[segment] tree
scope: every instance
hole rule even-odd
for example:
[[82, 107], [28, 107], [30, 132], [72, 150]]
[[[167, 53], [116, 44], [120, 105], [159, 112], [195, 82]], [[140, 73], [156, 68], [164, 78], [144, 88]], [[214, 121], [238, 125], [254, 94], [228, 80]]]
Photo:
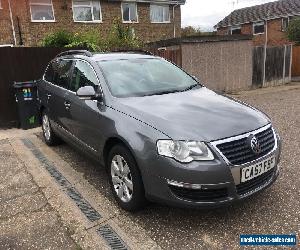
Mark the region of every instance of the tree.
[[288, 34], [288, 38], [289, 40], [297, 43], [298, 44], [300, 44], [300, 18], [295, 18], [294, 20], [293, 18], [288, 27], [287, 34]]
[[201, 36], [202, 34], [200, 27], [186, 26], [188, 27], [185, 27], [181, 29], [181, 33], [182, 37], [195, 36]]

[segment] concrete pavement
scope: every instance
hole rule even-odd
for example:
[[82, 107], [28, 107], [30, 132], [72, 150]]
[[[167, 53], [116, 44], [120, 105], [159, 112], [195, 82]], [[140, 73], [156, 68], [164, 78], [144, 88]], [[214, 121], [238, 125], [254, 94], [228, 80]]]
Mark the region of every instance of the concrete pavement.
[[78, 249], [78, 246], [71, 236], [69, 231], [63, 224], [58, 213], [54, 210], [48, 202], [41, 189], [35, 182], [32, 176], [27, 170], [25, 166], [16, 153], [9, 140], [0, 140], [0, 163], [1, 161], [0, 175], [0, 249]]
[[[0, 181], [0, 192], [1, 196], [0, 203], [0, 249], [109, 249], [122, 246], [114, 249], [161, 249], [158, 245], [149, 237], [143, 229], [137, 225], [123, 224], [126, 219], [126, 215], [119, 215], [119, 208], [115, 209], [114, 204], [101, 195], [88, 181], [82, 178], [82, 174], [75, 171], [69, 163], [64, 160], [50, 148], [45, 145], [34, 133], [40, 133], [40, 128], [29, 131], [0, 131], [0, 148], [1, 166], [0, 178], [5, 181]], [[91, 212], [100, 215], [95, 218], [89, 216]], [[114, 234], [109, 234], [106, 240], [105, 236], [110, 229]], [[25, 146], [29, 141], [29, 147]]]

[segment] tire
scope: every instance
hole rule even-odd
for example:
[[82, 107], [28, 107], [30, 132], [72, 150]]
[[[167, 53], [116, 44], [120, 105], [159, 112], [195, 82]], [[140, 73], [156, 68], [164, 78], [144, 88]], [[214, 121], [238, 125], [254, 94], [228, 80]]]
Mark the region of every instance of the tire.
[[131, 153], [127, 148], [120, 144], [113, 147], [109, 153], [107, 162], [107, 166], [109, 178], [109, 182], [114, 196], [116, 200], [120, 207], [127, 211], [134, 212], [140, 210], [145, 206], [147, 202], [145, 197], [145, 193], [141, 175], [136, 163]]
[[43, 111], [42, 116], [42, 124], [43, 136], [45, 141], [48, 146], [53, 146], [58, 145], [61, 143], [61, 139], [55, 134], [51, 126], [50, 121], [48, 115], [45, 111]]

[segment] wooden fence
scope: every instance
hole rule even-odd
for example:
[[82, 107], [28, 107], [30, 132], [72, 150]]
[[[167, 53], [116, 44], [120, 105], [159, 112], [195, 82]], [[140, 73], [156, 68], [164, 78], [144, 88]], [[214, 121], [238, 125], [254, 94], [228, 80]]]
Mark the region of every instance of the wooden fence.
[[28, 81], [40, 79], [49, 61], [57, 55], [63, 49], [51, 48], [25, 48], [21, 47], [13, 48], [6, 47], [4, 48], [0, 48], [0, 126], [3, 127], [15, 126], [18, 120], [17, 111], [14, 94], [14, 90], [12, 86], [14, 81]]
[[149, 49], [153, 54], [164, 58], [173, 63], [181, 67], [182, 65], [182, 50], [180, 46], [176, 47], [178, 48], [172, 49], [162, 49], [164, 48], [156, 49]]
[[300, 76], [300, 46], [294, 46], [293, 49], [293, 54], [292, 71], [292, 77], [296, 77], [299, 78]]
[[265, 51], [264, 47], [253, 47], [253, 70], [252, 83], [254, 87], [264, 87], [278, 85], [286, 83], [291, 81], [291, 65], [292, 51], [292, 47], [290, 44], [289, 46], [273, 47], [268, 47], [266, 51], [266, 59], [265, 56]]
[[[14, 95], [14, 91], [12, 86], [14, 81], [28, 81], [40, 79], [49, 61], [64, 49], [52, 48], [28, 48], [18, 47], [16, 48], [0, 48], [0, 127], [12, 125], [13, 126], [18, 122], [17, 111]], [[238, 72], [244, 76], [249, 71], [249, 88], [251, 84], [251, 68], [253, 67], [252, 86], [257, 87], [268, 86], [280, 84], [290, 81], [291, 71], [291, 60], [292, 50], [292, 46], [274, 47], [267, 48], [266, 59], [266, 66], [264, 67], [264, 47], [255, 47], [253, 50], [253, 66], [250, 59], [249, 66], [243, 68], [246, 72]], [[184, 64], [187, 60], [183, 56], [187, 57], [187, 53], [183, 53], [183, 46], [173, 46], [166, 49], [150, 49], [154, 54], [163, 57], [176, 64], [184, 68], [190, 73], [196, 75], [193, 71]], [[198, 46], [191, 48], [187, 47], [188, 50], [195, 50], [192, 55], [196, 58], [192, 68], [197, 71], [200, 67], [202, 61], [207, 62], [211, 57], [211, 53], [200, 52]], [[240, 69], [231, 61], [227, 59], [226, 63], [231, 63], [234, 69]], [[300, 68], [298, 60], [295, 66], [294, 62], [294, 72]], [[215, 61], [213, 61], [210, 68], [213, 70], [216, 68]], [[222, 73], [224, 69], [224, 65], [220, 64], [220, 72]], [[300, 53], [300, 47], [294, 50], [299, 51], [298, 56]], [[220, 59], [216, 55], [214, 58], [217, 60]], [[298, 59], [294, 57], [294, 61], [300, 59], [300, 55]], [[264, 68], [265, 70], [265, 84], [264, 81]], [[217, 81], [222, 84], [222, 79]], [[216, 72], [209, 74], [213, 76]], [[243, 49], [239, 50], [244, 53]], [[211, 49], [210, 47], [204, 51]], [[228, 50], [231, 53], [230, 47]], [[198, 59], [201, 58], [201, 63]], [[201, 79], [202, 74], [199, 75]]]

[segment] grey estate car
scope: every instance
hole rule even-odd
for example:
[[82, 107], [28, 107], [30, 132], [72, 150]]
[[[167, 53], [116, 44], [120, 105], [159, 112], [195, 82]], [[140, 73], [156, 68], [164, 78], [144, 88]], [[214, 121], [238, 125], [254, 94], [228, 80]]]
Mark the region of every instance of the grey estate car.
[[61, 54], [51, 61], [42, 79], [38, 85], [44, 139], [48, 145], [55, 145], [62, 139], [96, 159], [106, 167], [113, 195], [121, 207], [130, 211], [139, 210], [149, 200], [182, 207], [213, 207], [229, 204], [234, 201], [241, 200], [270, 186], [276, 179], [279, 173], [278, 165], [281, 148], [280, 138], [274, 129], [269, 118], [263, 113], [248, 105], [227, 97], [219, 95], [200, 84], [196, 79], [166, 60], [146, 53], [134, 52], [92, 54], [87, 51], [68, 51]]

